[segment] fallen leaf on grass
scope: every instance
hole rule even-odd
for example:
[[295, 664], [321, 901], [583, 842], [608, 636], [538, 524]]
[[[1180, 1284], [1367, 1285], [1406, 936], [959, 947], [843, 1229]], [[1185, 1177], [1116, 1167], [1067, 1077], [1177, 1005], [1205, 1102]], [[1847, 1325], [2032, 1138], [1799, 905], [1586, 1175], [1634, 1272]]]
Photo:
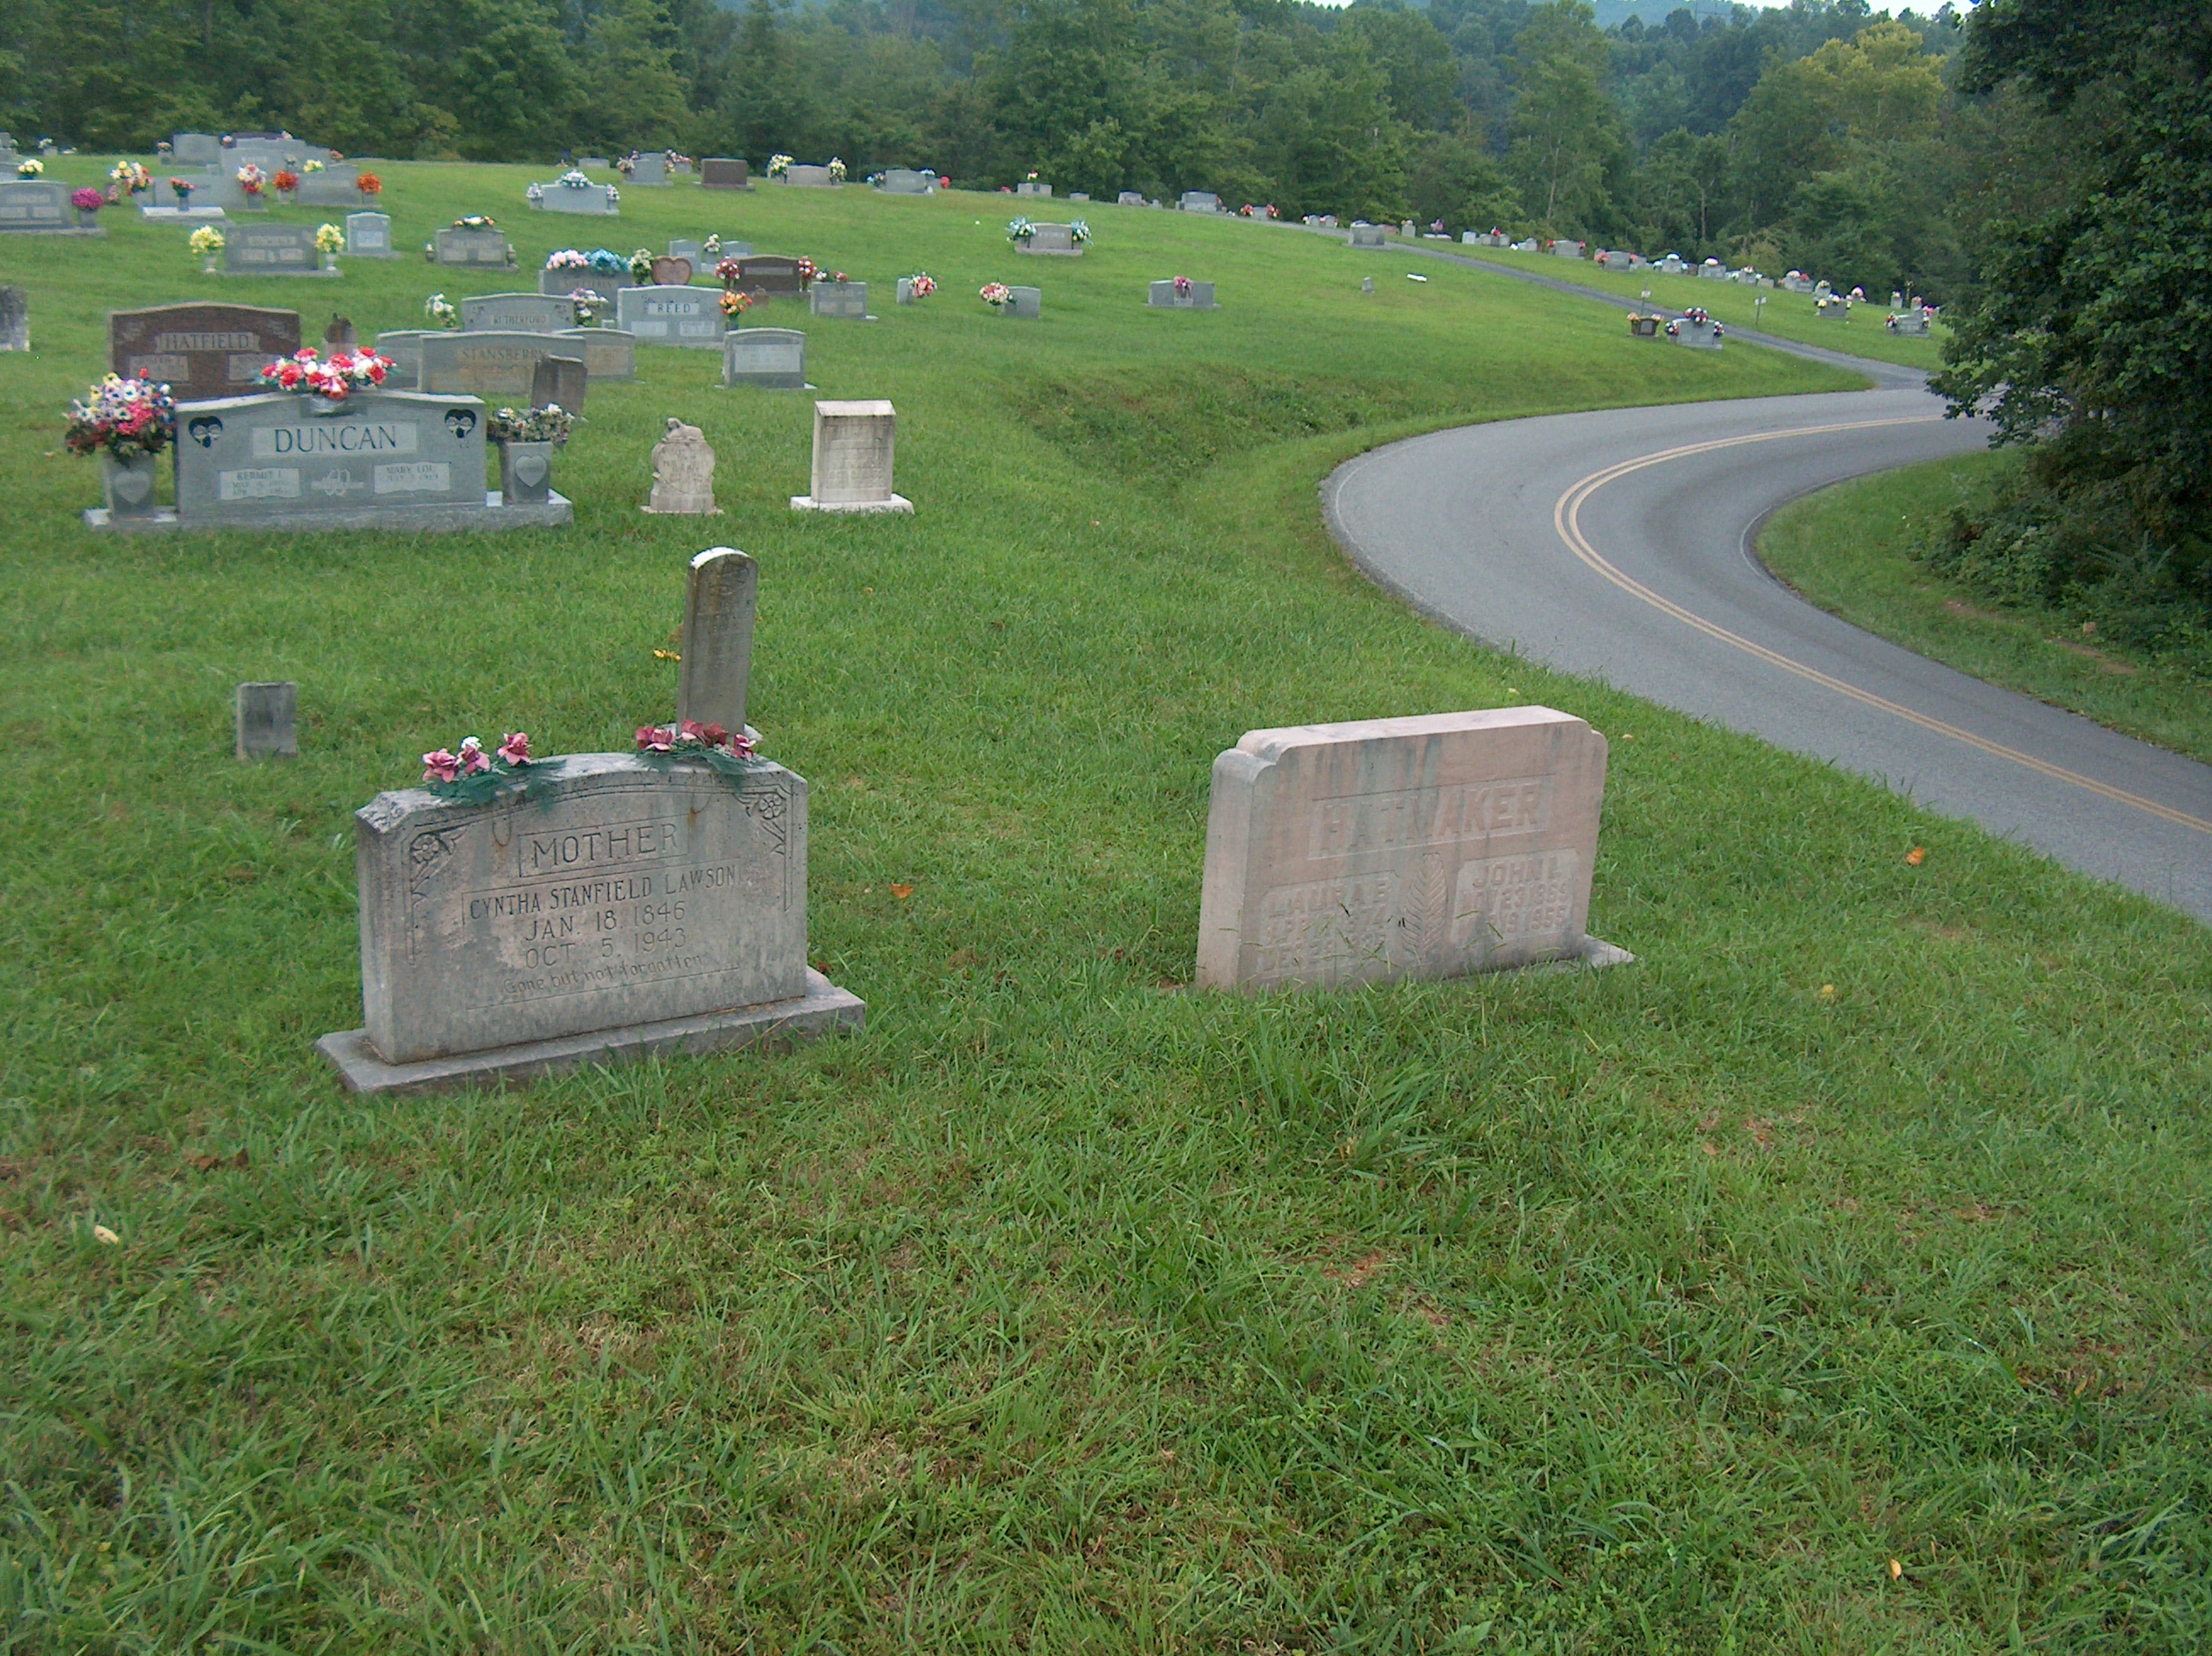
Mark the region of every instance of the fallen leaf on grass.
[[188, 1164], [197, 1171], [209, 1172], [228, 1167], [242, 1171], [250, 1166], [250, 1156], [242, 1148], [234, 1157], [228, 1158], [210, 1154], [198, 1154], [188, 1158]]
[[1927, 854], [1923, 847], [1915, 846], [1910, 849], [1904, 858], [1908, 866], [1918, 868], [1924, 861]]
[[1899, 1560], [1893, 1558], [1888, 1561], [1888, 1568], [1891, 1578], [1894, 1580], [1900, 1579], [1903, 1574], [1903, 1567]]
[[655, 660], [680, 662], [682, 659], [679, 652], [659, 648], [655, 648], [653, 652]]
[[915, 888], [911, 885], [893, 884], [889, 888], [894, 897], [898, 899], [904, 900], [911, 897]]
[[103, 1225], [95, 1223], [92, 1227], [94, 1239], [102, 1244], [112, 1245], [119, 1244], [120, 1239], [117, 1233]]
[[1824, 983], [1819, 990], [1817, 998], [1825, 1002], [1833, 1002], [1837, 997], [1838, 992], [1833, 983]]

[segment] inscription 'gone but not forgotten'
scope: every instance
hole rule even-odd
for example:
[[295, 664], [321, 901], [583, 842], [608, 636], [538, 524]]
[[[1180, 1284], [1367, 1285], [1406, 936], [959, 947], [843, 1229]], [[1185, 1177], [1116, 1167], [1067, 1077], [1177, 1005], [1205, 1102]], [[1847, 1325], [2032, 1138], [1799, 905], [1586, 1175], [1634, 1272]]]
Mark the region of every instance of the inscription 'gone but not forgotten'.
[[1252, 732], [1214, 764], [1196, 981], [1211, 987], [1328, 986], [1415, 977], [1443, 977], [1554, 959], [1626, 958], [1584, 936], [1607, 758], [1606, 740], [1581, 720], [1546, 708], [1512, 709]]
[[384, 794], [357, 814], [364, 997], [368, 1039], [385, 1062], [394, 1064], [793, 999], [805, 994], [806, 784], [783, 767], [765, 764], [735, 784], [706, 768], [658, 769], [629, 754], [576, 756], [533, 795], [490, 807], [445, 802], [422, 789]]

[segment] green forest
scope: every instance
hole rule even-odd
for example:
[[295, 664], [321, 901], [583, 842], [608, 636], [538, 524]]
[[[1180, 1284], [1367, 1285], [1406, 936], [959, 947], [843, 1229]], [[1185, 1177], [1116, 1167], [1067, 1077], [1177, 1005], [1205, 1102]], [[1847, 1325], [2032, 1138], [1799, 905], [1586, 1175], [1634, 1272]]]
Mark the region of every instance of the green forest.
[[2212, 607], [2212, 8], [2201, 0], [1987, 0], [1966, 11], [1874, 13], [1865, 0], [1796, 0], [1785, 9], [1643, 9], [1607, 29], [1583, 0], [1363, 0], [1342, 10], [1282, 0], [0, 0], [0, 124], [88, 149], [145, 152], [172, 131], [284, 129], [355, 155], [514, 161], [628, 148], [846, 162], [855, 176], [890, 164], [932, 167], [964, 186], [994, 188], [1036, 173], [1065, 192], [1214, 191], [1229, 204], [1537, 234], [1813, 274], [1878, 298], [1901, 289], [1943, 303], [1953, 329], [1944, 389], [1959, 409], [1984, 405], [2037, 460], [2022, 497], [1988, 522], [1960, 522], [1942, 557], [1993, 590], [2063, 605], [2095, 594], [2106, 623], [2202, 651]]

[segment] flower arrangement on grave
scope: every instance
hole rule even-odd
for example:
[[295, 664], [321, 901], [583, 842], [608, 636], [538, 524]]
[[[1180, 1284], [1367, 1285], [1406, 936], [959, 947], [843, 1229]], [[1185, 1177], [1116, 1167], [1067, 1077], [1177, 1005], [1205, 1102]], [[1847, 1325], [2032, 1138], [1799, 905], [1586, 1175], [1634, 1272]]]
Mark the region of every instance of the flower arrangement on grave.
[[372, 200], [380, 195], [383, 187], [381, 179], [374, 173], [362, 173], [358, 175], [356, 181], [357, 189], [365, 200]]
[[427, 297], [423, 307], [425, 315], [442, 328], [452, 329], [459, 326], [459, 319], [458, 312], [443, 293], [435, 293]]
[[768, 167], [768, 175], [772, 178], [780, 178], [787, 175], [794, 160], [790, 155], [777, 154], [771, 155]]
[[438, 797], [469, 803], [487, 803], [512, 782], [528, 783], [526, 773], [541, 762], [531, 756], [527, 733], [504, 734], [496, 749], [488, 753], [476, 736], [465, 737], [457, 753], [442, 748], [423, 754], [423, 784]]
[[472, 230], [489, 230], [496, 228], [496, 221], [490, 216], [483, 215], [469, 215], [453, 221], [452, 228]]
[[720, 297], [720, 308], [726, 319], [733, 326], [744, 311], [751, 307], [755, 301], [752, 295], [734, 289], [725, 289]]
[[226, 247], [226, 239], [222, 230], [212, 225], [202, 225], [191, 232], [188, 240], [190, 252], [205, 258], [211, 258]]
[[563, 187], [573, 189], [582, 189], [591, 187], [592, 182], [581, 170], [572, 168], [562, 175], [557, 183]]
[[325, 169], [325, 164], [319, 160], [309, 159], [303, 163], [302, 172], [308, 174], [319, 173]]
[[334, 255], [345, 250], [346, 240], [344, 231], [334, 223], [325, 222], [318, 227], [314, 239], [318, 252], [328, 255]]
[[298, 174], [287, 169], [278, 171], [271, 182], [280, 197], [288, 202], [299, 186], [300, 179]]
[[149, 171], [142, 164], [130, 161], [120, 161], [109, 172], [110, 179], [133, 195], [151, 190], [153, 180]]
[[916, 298], [927, 297], [934, 293], [937, 284], [933, 277], [925, 272], [916, 272], [908, 279], [911, 294]]
[[108, 203], [107, 198], [98, 188], [88, 186], [79, 188], [72, 192], [70, 198], [72, 206], [81, 213], [94, 213]]
[[263, 170], [255, 164], [249, 162], [236, 169], [235, 178], [244, 193], [250, 198], [257, 197], [261, 193], [267, 180]]
[[635, 732], [636, 750], [646, 760], [666, 762], [690, 761], [702, 762], [724, 776], [738, 777], [765, 762], [757, 756], [756, 740], [742, 732], [734, 733], [720, 725], [686, 719], [672, 724], [641, 726]]
[[1193, 283], [1191, 278], [1182, 275], [1177, 275], [1173, 279], [1173, 286], [1176, 295], [1180, 299], [1186, 299], [1190, 297], [1193, 292]]
[[834, 285], [843, 285], [848, 279], [847, 273], [840, 270], [831, 271], [825, 278], [828, 283]]
[[46, 169], [43, 161], [34, 157], [21, 160], [16, 169], [20, 178], [33, 179], [41, 176]]
[[622, 257], [605, 248], [594, 249], [588, 257], [589, 269], [599, 274], [625, 277], [629, 274], [628, 263]]
[[259, 378], [269, 389], [296, 392], [319, 396], [330, 401], [342, 401], [356, 390], [381, 387], [393, 362], [372, 350], [336, 350], [325, 360], [311, 346], [270, 363], [261, 370]]
[[632, 280], [641, 285], [651, 283], [653, 278], [653, 267], [656, 256], [650, 247], [641, 247], [635, 250], [627, 261], [627, 271]]
[[1017, 244], [1027, 243], [1036, 234], [1036, 226], [1027, 216], [1018, 216], [1008, 222], [1006, 228], [1006, 234], [1009, 240]]
[[618, 203], [621, 198], [618, 189], [611, 184], [605, 187], [605, 199], [611, 204]]
[[586, 270], [591, 267], [591, 261], [588, 256], [580, 250], [571, 248], [556, 251], [549, 255], [543, 268], [550, 271]]
[[534, 205], [542, 203], [544, 197], [543, 186], [533, 181], [526, 186], [526, 201]]
[[542, 407], [520, 410], [502, 406], [489, 417], [485, 427], [488, 440], [496, 442], [546, 442], [562, 447], [569, 439], [573, 425], [583, 417], [562, 410], [556, 403]]
[[196, 186], [192, 182], [179, 177], [172, 177], [167, 180], [167, 186], [172, 191], [180, 209], [188, 208], [190, 196]]
[[1067, 227], [1072, 240], [1079, 246], [1088, 242], [1092, 235], [1086, 221], [1077, 219], [1070, 222]]
[[1040, 173], [1036, 170], [1031, 170], [1026, 175], [1026, 182], [1035, 182], [1039, 180]]
[[995, 310], [1002, 310], [1013, 298], [1012, 289], [1008, 285], [993, 281], [985, 284], [979, 291], [979, 297]]
[[72, 402], [64, 441], [70, 453], [88, 456], [103, 452], [123, 462], [160, 453], [174, 441], [175, 406], [167, 385], [110, 374], [89, 388], [85, 398]]
[[571, 291], [568, 296], [571, 304], [573, 320], [576, 326], [589, 327], [599, 325], [601, 312], [609, 302], [605, 296], [592, 289], [580, 288]]
[[733, 286], [742, 278], [743, 271], [741, 261], [735, 258], [721, 258], [714, 267], [714, 275], [727, 289]]
[[802, 257], [797, 260], [796, 273], [803, 289], [810, 285], [819, 275], [818, 268], [810, 258]]
[[833, 156], [827, 165], [827, 171], [833, 183], [841, 183], [845, 180], [847, 174], [847, 166], [840, 158]]
[[702, 244], [702, 253], [707, 258], [719, 259], [721, 255], [722, 242], [719, 234], [709, 234], [705, 239]]

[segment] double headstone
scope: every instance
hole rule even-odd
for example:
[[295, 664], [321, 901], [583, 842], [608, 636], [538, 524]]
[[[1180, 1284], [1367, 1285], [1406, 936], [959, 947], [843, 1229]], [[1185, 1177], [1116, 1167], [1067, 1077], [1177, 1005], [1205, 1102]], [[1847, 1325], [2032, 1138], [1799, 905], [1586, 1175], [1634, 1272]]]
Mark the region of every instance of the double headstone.
[[749, 179], [747, 161], [739, 158], [708, 157], [701, 161], [700, 181], [702, 187], [709, 189], [747, 190], [752, 187]]
[[733, 286], [757, 299], [805, 296], [808, 283], [801, 274], [799, 259], [785, 256], [756, 255], [738, 258], [739, 274]]
[[347, 252], [349, 256], [383, 259], [395, 258], [397, 254], [392, 241], [390, 216], [380, 211], [365, 210], [347, 214], [344, 223]]
[[720, 294], [714, 289], [685, 286], [652, 285], [623, 289], [617, 297], [618, 326], [643, 344], [720, 350], [726, 325], [720, 307]]
[[1387, 246], [1386, 230], [1382, 226], [1355, 222], [1348, 230], [1348, 245], [1354, 248], [1379, 249]]
[[629, 180], [632, 185], [649, 187], [665, 186], [668, 183], [668, 168], [665, 153], [659, 151], [650, 151], [639, 154], [633, 160]]
[[1709, 320], [1701, 322], [1685, 317], [1676, 323], [1669, 337], [1678, 344], [1694, 349], [1719, 350], [1723, 348], [1722, 326]]
[[637, 285], [629, 275], [572, 268], [541, 269], [538, 279], [540, 294], [565, 297], [580, 289], [593, 292], [611, 304], [622, 290]]
[[484, 330], [431, 333], [422, 338], [418, 388], [424, 393], [478, 396], [494, 406], [520, 402], [532, 395], [538, 365], [554, 356], [581, 361], [571, 343], [551, 333]]
[[724, 335], [723, 383], [726, 387], [744, 386], [775, 389], [801, 389], [805, 387], [805, 334], [797, 330], [761, 327], [732, 329]]
[[532, 204], [544, 210], [569, 215], [610, 216], [619, 216], [619, 197], [617, 186], [587, 183], [580, 185], [557, 180], [537, 186], [539, 193]]
[[1177, 203], [1178, 206], [1182, 211], [1211, 214], [1220, 212], [1219, 198], [1214, 192], [1185, 192]]
[[815, 316], [852, 320], [871, 320], [867, 309], [867, 284], [864, 282], [835, 282], [817, 281], [812, 284], [810, 295], [811, 313]]
[[[447, 799], [420, 787], [382, 794], [356, 815], [364, 1027], [325, 1037], [317, 1046], [356, 1093], [398, 1093], [532, 1077], [593, 1062], [805, 1038], [864, 1023], [866, 1006], [809, 967], [806, 944], [807, 783], [766, 759], [732, 775], [675, 756], [591, 753], [544, 762], [532, 785], [481, 804]], [[755, 571], [743, 553], [715, 547], [691, 563], [679, 708], [703, 723], [732, 709], [741, 724], [750, 655]]]
[[179, 132], [172, 136], [172, 161], [179, 167], [206, 167], [218, 164], [222, 161], [223, 154], [220, 138], [213, 134]]
[[[291, 394], [266, 394], [181, 405], [178, 410], [177, 512], [182, 522], [279, 527], [374, 527], [380, 517], [409, 527], [466, 527], [486, 511], [483, 406], [473, 397], [442, 397], [379, 390], [358, 393], [336, 405]], [[453, 514], [453, 523], [416, 524], [425, 509]]]
[[1210, 310], [1218, 307], [1215, 301], [1215, 284], [1212, 282], [1189, 281], [1187, 291], [1178, 292], [1175, 280], [1152, 281], [1149, 285], [1147, 303], [1149, 307], [1158, 307]]
[[802, 187], [835, 187], [841, 182], [826, 165], [792, 164], [781, 177], [785, 184]]
[[1032, 234], [1026, 238], [1014, 243], [1017, 252], [1033, 254], [1079, 257], [1084, 250], [1082, 243], [1076, 240], [1071, 225], [1065, 223], [1036, 223], [1032, 228]]
[[440, 265], [503, 269], [511, 268], [514, 263], [514, 249], [507, 237], [499, 229], [455, 227], [436, 230], [434, 238], [434, 262]]
[[338, 272], [322, 270], [313, 228], [303, 224], [272, 223], [236, 225], [228, 234], [224, 250], [225, 274], [237, 276], [333, 277]]
[[852, 514], [912, 514], [913, 503], [893, 492], [896, 411], [889, 400], [817, 401], [815, 405], [811, 489], [809, 496], [791, 498], [793, 509]]
[[1250, 732], [1213, 764], [1195, 982], [1208, 988], [1334, 987], [1410, 977], [1439, 977], [1560, 959], [1613, 965], [1630, 957], [1585, 935], [1607, 759], [1607, 742], [1582, 720], [1539, 706]]
[[1585, 244], [1581, 241], [1559, 238], [1553, 241], [1550, 250], [1554, 256], [1569, 259], [1579, 259], [1583, 256]]
[[905, 167], [891, 167], [884, 173], [878, 187], [885, 193], [916, 195], [927, 195], [934, 193], [934, 174]]
[[167, 383], [179, 403], [233, 397], [259, 390], [261, 369], [276, 358], [291, 356], [301, 347], [301, 315], [293, 310], [222, 304], [189, 304], [108, 313], [109, 366], [118, 374]]
[[103, 236], [106, 231], [95, 226], [88, 228], [77, 226], [68, 186], [58, 182], [33, 180], [0, 182], [0, 233]]
[[574, 326], [574, 306], [566, 296], [535, 294], [506, 293], [463, 297], [460, 306], [463, 329], [470, 331], [488, 330], [550, 333], [567, 331]]
[[1018, 197], [1048, 198], [1053, 195], [1053, 187], [1050, 184], [1030, 180], [1025, 180], [1017, 184], [1016, 193]]
[[1122, 206], [1142, 206], [1146, 204], [1146, 199], [1140, 192], [1127, 191], [1123, 191], [1117, 193], [1116, 204]]

